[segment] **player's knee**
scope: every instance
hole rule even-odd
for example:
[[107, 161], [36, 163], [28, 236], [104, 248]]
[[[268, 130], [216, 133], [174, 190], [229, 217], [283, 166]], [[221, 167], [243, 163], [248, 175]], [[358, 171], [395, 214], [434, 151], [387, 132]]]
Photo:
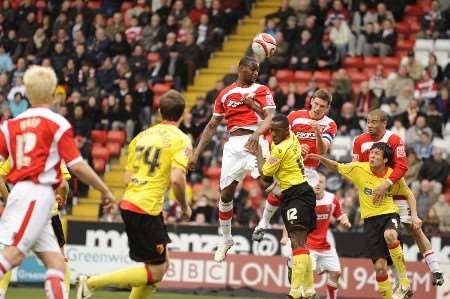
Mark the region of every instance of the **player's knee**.
[[390, 244], [397, 240], [397, 232], [395, 230], [389, 229], [384, 232], [384, 238], [387, 244]]
[[381, 259], [381, 258], [376, 260], [374, 265], [375, 267], [376, 275], [378, 276], [382, 276], [387, 274], [387, 263], [385, 259]]
[[17, 266], [24, 260], [25, 256], [17, 247], [13, 246], [6, 246], [3, 252], [4, 257], [8, 260], [12, 267], [16, 267]]
[[337, 282], [340, 276], [340, 272], [338, 272], [332, 271], [334, 272], [329, 272], [329, 279], [334, 282]]
[[163, 278], [168, 268], [168, 263], [167, 261], [162, 264], [156, 265], [151, 265], [147, 264], [147, 271], [151, 272], [150, 278], [151, 276], [151, 281], [147, 282], [150, 284], [152, 284], [160, 282]]

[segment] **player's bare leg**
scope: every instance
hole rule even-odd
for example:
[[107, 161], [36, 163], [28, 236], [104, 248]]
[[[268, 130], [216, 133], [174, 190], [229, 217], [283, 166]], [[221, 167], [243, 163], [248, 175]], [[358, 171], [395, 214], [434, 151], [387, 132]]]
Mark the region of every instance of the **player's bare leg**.
[[221, 190], [221, 197], [219, 201], [219, 223], [222, 234], [222, 240], [217, 246], [216, 251], [214, 255], [214, 260], [217, 262], [221, 262], [225, 260], [228, 250], [235, 244], [232, 238], [231, 229], [231, 225], [233, 214], [233, 199], [236, 188], [238, 184], [238, 181], [233, 181], [230, 185]]
[[328, 271], [327, 288], [328, 299], [336, 299], [337, 297], [337, 293], [339, 285], [338, 283], [340, 275], [340, 272], [330, 271], [329, 273]]
[[39, 258], [44, 264], [47, 270], [46, 275], [45, 287], [47, 298], [52, 299], [69, 299], [69, 294], [65, 286], [65, 281], [64, 283], [65, 275], [65, 259], [63, 255], [59, 252], [37, 252], [36, 254]]
[[432, 249], [431, 244], [429, 240], [421, 228], [417, 229], [417, 230], [413, 228], [411, 224], [405, 224], [408, 230], [414, 239], [428, 266], [433, 275], [432, 276], [432, 284], [438, 286], [443, 285], [444, 281], [444, 277], [439, 263], [439, 259], [436, 253]]

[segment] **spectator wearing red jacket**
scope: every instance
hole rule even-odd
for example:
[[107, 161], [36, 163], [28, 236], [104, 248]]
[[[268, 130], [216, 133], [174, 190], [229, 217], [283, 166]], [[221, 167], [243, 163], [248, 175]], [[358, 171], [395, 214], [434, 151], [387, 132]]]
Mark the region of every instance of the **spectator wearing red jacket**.
[[195, 8], [193, 9], [189, 12], [189, 16], [192, 22], [196, 27], [200, 22], [201, 15], [206, 14], [208, 14], [208, 11], [204, 4], [204, 0], [196, 0], [195, 3]]

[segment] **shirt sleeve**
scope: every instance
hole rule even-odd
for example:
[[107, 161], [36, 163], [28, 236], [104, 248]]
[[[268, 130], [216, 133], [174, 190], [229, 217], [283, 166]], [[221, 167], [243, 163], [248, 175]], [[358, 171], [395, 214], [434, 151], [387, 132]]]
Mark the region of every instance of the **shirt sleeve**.
[[338, 166], [338, 173], [348, 179], [352, 182], [358, 187], [359, 185], [359, 178], [361, 175], [360, 167], [358, 162], [353, 162], [349, 163], [339, 163]]
[[322, 134], [322, 138], [326, 140], [329, 144], [331, 144], [336, 135], [337, 130], [337, 126], [335, 122], [333, 121], [332, 121]]
[[126, 166], [126, 170], [131, 172], [134, 168], [134, 164], [136, 153], [136, 145], [137, 139], [139, 135], [138, 135], [131, 141], [128, 147], [128, 157]]
[[191, 141], [187, 142], [183, 142], [182, 145], [177, 147], [174, 153], [172, 161], [172, 167], [181, 169], [185, 171], [187, 170], [187, 165], [190, 157], [192, 153], [192, 146], [190, 142]]
[[389, 145], [391, 146], [393, 153], [393, 171], [389, 178], [392, 183], [399, 181], [406, 173], [408, 169], [408, 161], [406, 155], [406, 149], [404, 144], [400, 137], [396, 136], [389, 141]]
[[224, 110], [223, 104], [221, 99], [223, 95], [221, 91], [217, 97], [215, 101], [214, 110], [213, 115], [220, 116], [224, 115], [225, 111]]
[[352, 161], [361, 161], [362, 155], [361, 150], [361, 146], [358, 137], [356, 137], [353, 142], [352, 151], [353, 151], [352, 156]]
[[60, 139], [58, 143], [58, 151], [64, 162], [66, 163], [67, 167], [70, 167], [75, 164], [83, 160], [77, 146], [76, 145], [73, 136], [73, 132], [71, 128], [68, 128], [63, 134]]
[[274, 147], [271, 151], [270, 155], [263, 165], [263, 167], [262, 171], [264, 176], [272, 177], [276, 173], [279, 168], [283, 156], [283, 152], [282, 149], [281, 149]]
[[335, 207], [333, 214], [334, 217], [339, 220], [345, 215], [345, 212], [344, 212], [340, 203], [340, 202], [336, 196], [334, 196], [333, 201], [333, 203]]
[[263, 109], [276, 108], [275, 102], [274, 101], [273, 96], [269, 88], [264, 86], [264, 87], [256, 91], [255, 96], [255, 100]]
[[406, 198], [412, 195], [412, 192], [410, 188], [408, 187], [404, 178], [402, 178], [393, 185], [392, 194], [395, 197], [399, 197]]

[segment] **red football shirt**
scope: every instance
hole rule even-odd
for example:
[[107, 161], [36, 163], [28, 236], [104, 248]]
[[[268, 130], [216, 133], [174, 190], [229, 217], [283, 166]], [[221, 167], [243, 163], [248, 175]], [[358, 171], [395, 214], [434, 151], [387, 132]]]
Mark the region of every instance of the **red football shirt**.
[[4, 159], [11, 158], [11, 169], [7, 177], [8, 182], [14, 184], [20, 181], [32, 180], [35, 183], [42, 184], [55, 185], [60, 183], [62, 178], [60, 167], [61, 159], [65, 161], [68, 167], [82, 160], [80, 153], [74, 141], [71, 126], [65, 118], [57, 114], [46, 108], [30, 108], [15, 118], [7, 121], [3, 123], [0, 129], [0, 156]]
[[[292, 131], [296, 134], [300, 144], [307, 144], [310, 149], [310, 153], [320, 154], [316, 146], [316, 136], [313, 128], [310, 124], [315, 121], [320, 125], [322, 136], [327, 143], [331, 144], [336, 134], [337, 130], [337, 126], [335, 122], [330, 117], [326, 116], [319, 120], [313, 120], [310, 116], [308, 110], [299, 110], [290, 113], [288, 117], [290, 125]], [[319, 165], [319, 161], [310, 159], [303, 160], [305, 167], [317, 168]]]
[[393, 168], [393, 172], [389, 178], [393, 184], [394, 183], [401, 179], [406, 173], [408, 169], [408, 161], [406, 155], [406, 151], [405, 146], [403, 142], [399, 136], [388, 130], [386, 130], [382, 137], [378, 140], [373, 139], [371, 135], [367, 132], [360, 135], [356, 137], [353, 143], [353, 161], [368, 162], [369, 158], [370, 149], [374, 143], [378, 142], [382, 142], [386, 143], [391, 147], [393, 154], [392, 165], [388, 165]]
[[252, 130], [256, 130], [258, 122], [262, 120], [252, 108], [242, 102], [243, 99], [249, 94], [254, 93], [255, 95], [254, 99], [256, 103], [260, 105], [262, 109], [276, 108], [270, 89], [266, 86], [254, 83], [252, 85], [245, 87], [239, 86], [239, 83], [233, 83], [222, 90], [216, 98], [214, 110], [214, 115], [223, 115], [227, 122], [227, 128], [230, 133], [236, 129], [243, 128]]
[[316, 229], [308, 234], [307, 241], [307, 248], [314, 250], [327, 250], [331, 249], [331, 245], [329, 243], [327, 239], [327, 235], [331, 220], [332, 216], [339, 220], [345, 215], [340, 204], [335, 195], [329, 192], [325, 192], [324, 196], [321, 198], [316, 200], [316, 205], [315, 209], [317, 217]]

